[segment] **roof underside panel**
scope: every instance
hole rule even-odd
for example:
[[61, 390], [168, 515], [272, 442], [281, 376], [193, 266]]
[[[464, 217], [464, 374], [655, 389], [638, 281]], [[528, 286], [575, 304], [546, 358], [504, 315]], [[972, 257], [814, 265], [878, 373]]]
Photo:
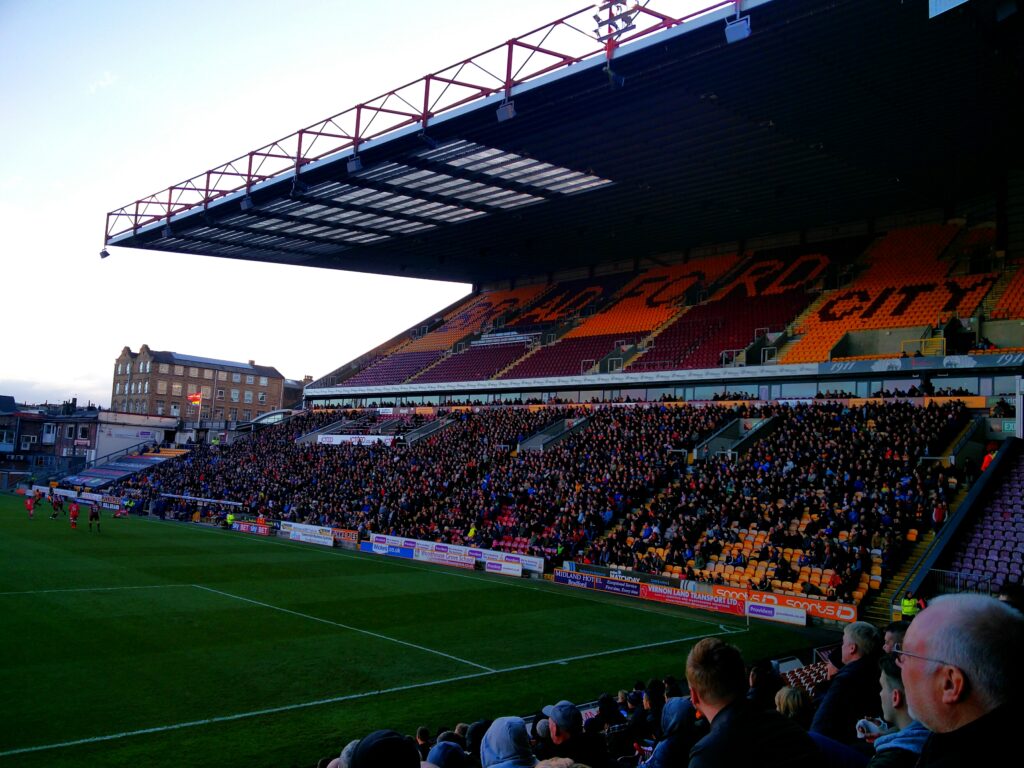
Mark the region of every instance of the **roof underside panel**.
[[117, 241], [116, 245], [301, 265], [479, 283], [781, 232], [924, 209], [954, 210], [964, 201], [995, 196], [1007, 167], [1021, 167], [1022, 100], [1006, 94], [1022, 94], [1021, 12], [999, 22], [995, 0], [977, 0], [929, 20], [927, 0], [899, 3], [856, 0], [785, 0], [753, 9], [751, 38], [728, 46], [718, 23], [683, 34], [668, 32], [636, 51], [621, 49], [612, 63], [616, 88], [601, 67], [578, 66], [563, 76], [514, 94], [515, 117], [499, 122], [491, 104], [363, 148], [357, 164], [325, 161], [254, 189], [249, 198], [226, 199]]

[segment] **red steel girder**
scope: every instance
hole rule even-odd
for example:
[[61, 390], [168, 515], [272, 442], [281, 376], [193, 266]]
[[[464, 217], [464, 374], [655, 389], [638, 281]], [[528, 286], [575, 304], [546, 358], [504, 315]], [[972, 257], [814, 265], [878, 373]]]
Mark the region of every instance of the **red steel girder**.
[[297, 175], [302, 166], [347, 149], [357, 150], [361, 144], [410, 125], [427, 126], [432, 117], [502, 91], [508, 98], [515, 86], [597, 55], [611, 56], [615, 47], [725, 8], [740, 8], [738, 0], [706, 1], [708, 6], [679, 15], [650, 7], [684, 4], [685, 0], [650, 0], [642, 6], [634, 1], [626, 4], [635, 13], [636, 29], [607, 46], [599, 43], [586, 29], [593, 25], [593, 4], [437, 72], [432, 73], [177, 184], [106, 214], [105, 243], [116, 237], [197, 207], [206, 207], [215, 200], [290, 171]]

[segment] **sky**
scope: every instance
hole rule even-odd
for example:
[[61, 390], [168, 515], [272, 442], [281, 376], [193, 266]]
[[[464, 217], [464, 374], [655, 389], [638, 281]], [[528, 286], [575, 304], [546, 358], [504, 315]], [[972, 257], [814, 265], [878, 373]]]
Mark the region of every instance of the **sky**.
[[0, 136], [5, 156], [0, 166], [0, 219], [4, 313], [0, 314], [0, 391], [23, 403], [59, 402], [72, 398], [109, 407], [114, 362], [124, 346], [159, 350], [274, 366], [287, 378], [320, 377], [469, 293], [465, 285], [111, 247], [109, 259], [100, 260], [106, 213], [360, 103], [586, 6], [585, 0], [517, 0], [513, 2], [376, 0], [368, 4], [347, 1], [183, 0], [169, 5], [111, 0], [0, 0]]
[[114, 363], [124, 346], [156, 349], [273, 366], [286, 377], [322, 376], [470, 292], [468, 285], [117, 248], [101, 261], [105, 213], [584, 6], [579, 0], [518, 0], [514, 3], [376, 0], [372, 3], [259, 0], [173, 3], [0, 0], [0, 78], [4, 106], [0, 111], [0, 136], [5, 156], [0, 166], [0, 222], [5, 311], [0, 316], [0, 392], [27, 404], [77, 399], [109, 407]]

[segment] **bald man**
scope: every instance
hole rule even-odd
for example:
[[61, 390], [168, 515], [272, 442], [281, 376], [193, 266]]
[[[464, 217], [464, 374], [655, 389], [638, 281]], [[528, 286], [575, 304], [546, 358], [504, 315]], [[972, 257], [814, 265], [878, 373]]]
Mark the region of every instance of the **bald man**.
[[1006, 764], [1007, 756], [1018, 752], [1019, 736], [1016, 731], [1022, 721], [1022, 665], [1018, 656], [1024, 646], [1024, 615], [995, 599], [986, 596], [961, 594], [938, 597], [917, 616], [908, 629], [903, 642], [893, 653], [901, 670], [911, 716], [933, 731], [924, 748], [918, 768]]

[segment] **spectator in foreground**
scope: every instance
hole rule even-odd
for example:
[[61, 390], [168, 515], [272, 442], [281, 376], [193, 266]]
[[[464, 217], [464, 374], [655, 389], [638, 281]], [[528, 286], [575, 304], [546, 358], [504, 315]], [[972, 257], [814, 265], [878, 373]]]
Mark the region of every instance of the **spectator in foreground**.
[[544, 757], [568, 757], [591, 768], [604, 768], [608, 763], [608, 755], [603, 734], [595, 731], [588, 732], [584, 730], [582, 715], [573, 703], [563, 700], [554, 705], [546, 706], [542, 711], [548, 718], [551, 742], [551, 754]]
[[823, 735], [845, 744], [856, 744], [856, 722], [866, 716], [879, 716], [881, 712], [879, 696], [877, 653], [881, 644], [878, 630], [868, 622], [859, 621], [848, 625], [844, 628], [841, 650], [843, 666], [835, 676], [823, 697], [812, 721], [810, 731]]
[[1004, 764], [1018, 752], [1019, 736], [1015, 730], [1022, 721], [1021, 693], [1024, 682], [1019, 654], [1024, 645], [1024, 614], [993, 598], [979, 595], [960, 594], [937, 597], [913, 622], [907, 632], [904, 644], [893, 652], [901, 669], [910, 713], [933, 733], [925, 744], [918, 766], [922, 768], [974, 765], [982, 766]]
[[529, 739], [524, 719], [517, 717], [500, 717], [493, 721], [484, 736], [480, 746], [480, 755], [482, 768], [534, 768], [538, 761], [531, 751]]
[[[914, 720], [908, 709], [900, 668], [891, 656], [883, 656], [880, 661], [881, 703], [884, 721], [869, 722], [865, 728], [865, 741], [871, 736], [872, 725], [880, 728], [873, 740], [875, 754], [869, 763], [869, 768], [914, 768], [930, 731], [918, 721]], [[858, 735], [862, 725], [858, 724]]]
[[379, 768], [384, 765], [393, 768], [419, 768], [421, 762], [415, 741], [411, 738], [392, 730], [379, 730], [371, 733], [359, 741], [354, 750], [350, 764], [351, 768]]
[[690, 751], [689, 768], [730, 768], [734, 766], [755, 765], [759, 768], [820, 766], [821, 754], [811, 738], [796, 724], [771, 711], [761, 711], [747, 700], [748, 676], [739, 650], [718, 638], [704, 638], [694, 645], [687, 658], [686, 673], [693, 704], [711, 723], [711, 732], [698, 741]]
[[669, 700], [662, 709], [661, 727], [664, 737], [655, 747], [649, 759], [642, 764], [642, 768], [671, 768], [684, 765], [688, 760], [690, 751], [697, 741], [706, 734], [706, 728], [702, 728], [703, 720], [698, 721], [696, 709], [688, 697], [677, 697]]
[[894, 645], [902, 642], [910, 623], [901, 620], [892, 622], [884, 628], [883, 635], [884, 639], [882, 647], [883, 653], [888, 654], [892, 653]]

